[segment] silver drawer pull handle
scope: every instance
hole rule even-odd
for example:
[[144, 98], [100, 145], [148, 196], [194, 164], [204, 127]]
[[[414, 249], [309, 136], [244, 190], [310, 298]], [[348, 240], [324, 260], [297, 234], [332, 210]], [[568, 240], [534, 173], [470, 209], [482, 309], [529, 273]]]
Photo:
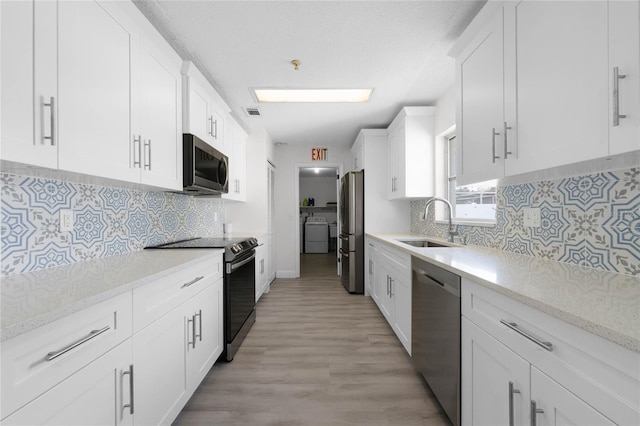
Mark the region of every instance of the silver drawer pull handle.
[[133, 365], [130, 365], [128, 371], [124, 371], [121, 373], [122, 377], [129, 374], [129, 386], [130, 398], [129, 403], [122, 406], [122, 410], [129, 409], [129, 414], [132, 415], [134, 414], [134, 376]]
[[544, 414], [544, 410], [539, 408], [537, 408], [537, 402], [533, 400], [530, 403], [530, 408], [531, 426], [536, 426], [537, 424], [537, 414]]
[[203, 279], [204, 277], [205, 276], [200, 276], [198, 277], [197, 277], [191, 281], [184, 284], [180, 287], [181, 289], [184, 288], [188, 287]]
[[504, 325], [515, 331], [530, 340], [542, 347], [548, 351], [552, 351], [553, 347], [552, 343], [543, 341], [530, 333], [518, 327], [517, 323], [506, 321], [508, 320], [501, 319], [500, 322]]
[[97, 330], [93, 330], [86, 336], [72, 343], [57, 351], [49, 352], [46, 356], [46, 360], [49, 361], [53, 360], [62, 355], [81, 345], [103, 333], [109, 330], [111, 326], [105, 326], [104, 328]]
[[514, 394], [521, 394], [520, 390], [516, 389], [515, 390], [514, 383], [510, 380], [508, 384], [509, 398], [509, 426], [513, 426], [515, 425], [514, 416]]

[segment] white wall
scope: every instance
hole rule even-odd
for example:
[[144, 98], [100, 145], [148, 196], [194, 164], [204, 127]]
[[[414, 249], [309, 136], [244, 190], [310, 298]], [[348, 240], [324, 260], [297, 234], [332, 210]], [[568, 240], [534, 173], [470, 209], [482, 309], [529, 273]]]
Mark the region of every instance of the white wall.
[[232, 222], [234, 233], [262, 235], [268, 231], [268, 214], [267, 161], [273, 158], [273, 141], [266, 131], [259, 129], [251, 132], [247, 139], [247, 178], [247, 201], [242, 203], [226, 201], [225, 210], [226, 222]]
[[456, 107], [455, 86], [451, 86], [437, 101], [436, 104], [435, 127], [435, 136], [439, 135], [444, 132], [452, 126], [455, 125], [456, 111]]
[[300, 177], [299, 185], [300, 189], [300, 200], [311, 197], [314, 198], [316, 208], [325, 206], [327, 202], [337, 202], [337, 180], [335, 176], [329, 177]]
[[[301, 164], [308, 165], [311, 161], [311, 145], [281, 145], [274, 148], [274, 157], [276, 164], [275, 189], [275, 198], [276, 220], [275, 226], [276, 242], [276, 276], [283, 278], [296, 278], [296, 268], [299, 258], [299, 252], [297, 252], [297, 241], [299, 229], [299, 207], [297, 203], [296, 182], [298, 171], [297, 166]], [[326, 163], [331, 164], [344, 164], [350, 161], [351, 156], [349, 147], [328, 146], [328, 157]], [[318, 162], [319, 167], [322, 163]]]

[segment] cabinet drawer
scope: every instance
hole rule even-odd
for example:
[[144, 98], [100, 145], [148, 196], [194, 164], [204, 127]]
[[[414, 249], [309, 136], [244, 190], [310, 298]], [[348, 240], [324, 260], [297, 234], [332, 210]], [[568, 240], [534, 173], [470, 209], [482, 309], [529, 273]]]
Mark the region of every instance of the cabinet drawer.
[[2, 374], [1, 385], [1, 418], [5, 417], [54, 386], [131, 336], [132, 332], [132, 309], [131, 292], [119, 296], [26, 333], [4, 342], [1, 349], [2, 360], [1, 367]]
[[197, 293], [216, 280], [223, 277], [222, 253], [212, 256], [208, 256], [198, 263], [176, 272], [172, 273], [153, 282], [133, 290], [133, 329], [135, 333], [170, 311]]
[[[462, 287], [462, 315], [479, 326], [525, 359], [601, 412], [617, 413], [623, 418], [638, 418], [640, 395], [640, 354], [623, 347], [551, 316], [473, 282], [463, 278]], [[526, 337], [501, 322], [501, 320], [517, 325], [518, 329], [532, 337]], [[549, 342], [552, 348], [547, 349], [542, 342]], [[536, 343], [533, 339], [537, 339], [541, 343]]]

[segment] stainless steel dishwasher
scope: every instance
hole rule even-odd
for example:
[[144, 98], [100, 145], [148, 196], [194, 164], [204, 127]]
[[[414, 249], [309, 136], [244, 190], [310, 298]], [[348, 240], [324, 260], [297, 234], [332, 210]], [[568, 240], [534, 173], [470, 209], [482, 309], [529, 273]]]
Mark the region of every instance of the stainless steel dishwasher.
[[460, 317], [460, 289], [461, 281], [459, 276], [418, 258], [412, 256], [412, 358], [414, 365], [420, 372], [435, 395], [453, 425], [459, 426], [460, 422], [460, 332], [461, 328]]

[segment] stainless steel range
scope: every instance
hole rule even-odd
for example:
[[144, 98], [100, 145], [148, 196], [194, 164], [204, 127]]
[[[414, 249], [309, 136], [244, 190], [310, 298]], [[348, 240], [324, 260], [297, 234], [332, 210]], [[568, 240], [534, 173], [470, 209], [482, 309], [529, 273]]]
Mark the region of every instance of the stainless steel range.
[[227, 361], [231, 361], [256, 319], [255, 306], [255, 248], [258, 244], [256, 238], [194, 238], [146, 248], [153, 249], [187, 249], [210, 248], [224, 248], [224, 343], [224, 350], [220, 358]]

